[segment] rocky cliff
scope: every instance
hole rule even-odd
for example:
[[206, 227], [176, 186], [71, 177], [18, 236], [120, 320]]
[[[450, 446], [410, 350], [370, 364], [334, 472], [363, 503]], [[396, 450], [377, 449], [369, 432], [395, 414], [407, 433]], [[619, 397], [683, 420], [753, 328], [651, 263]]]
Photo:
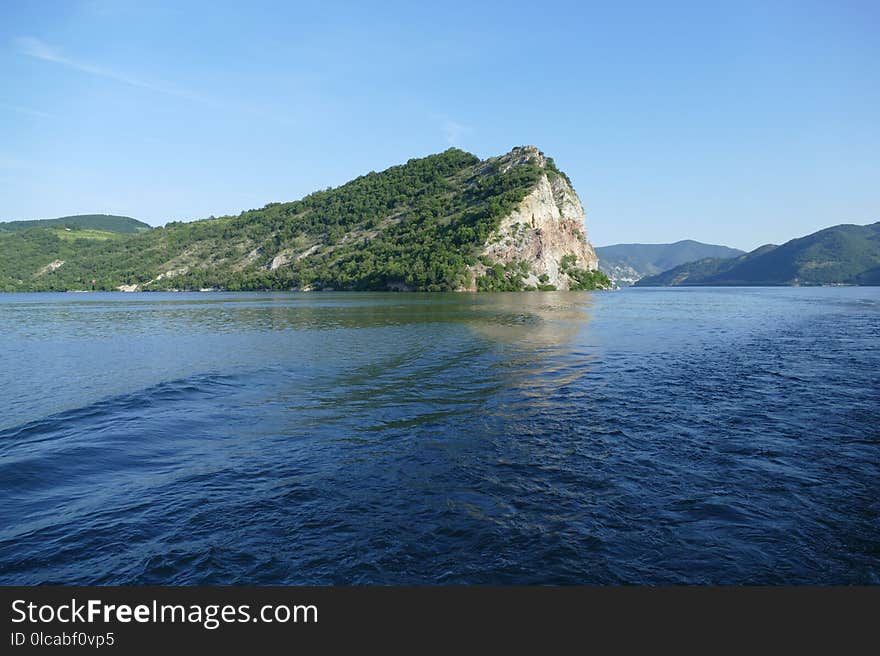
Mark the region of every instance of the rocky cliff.
[[296, 201], [270, 204], [232, 216], [174, 223], [138, 234], [108, 236], [91, 231], [70, 232], [47, 227], [0, 234], [0, 291], [54, 290], [305, 290], [496, 291], [597, 289], [611, 286], [607, 278], [597, 271], [597, 257], [584, 232], [584, 210], [566, 175], [535, 146], [524, 146], [485, 161], [459, 149], [451, 149], [378, 172], [370, 172], [336, 188], [316, 192]]
[[587, 238], [584, 222], [585, 214], [582, 204], [567, 178], [534, 145], [517, 148], [503, 156], [489, 160], [487, 164], [505, 173], [517, 165], [536, 164], [541, 170], [538, 182], [513, 211], [503, 217], [481, 251], [481, 262], [471, 268], [472, 278], [471, 288], [476, 290], [476, 280], [496, 264], [508, 266], [523, 263], [528, 267], [522, 282], [527, 286], [550, 285], [560, 290], [567, 290], [578, 285], [574, 271], [592, 271], [598, 269], [598, 258]]

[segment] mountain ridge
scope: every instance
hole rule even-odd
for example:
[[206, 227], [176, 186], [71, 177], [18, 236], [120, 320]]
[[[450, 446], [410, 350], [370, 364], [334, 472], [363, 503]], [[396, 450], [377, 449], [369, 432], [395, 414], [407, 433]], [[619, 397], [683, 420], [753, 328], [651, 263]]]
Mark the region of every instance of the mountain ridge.
[[124, 290], [285, 289], [314, 290], [512, 291], [535, 289], [591, 289], [611, 286], [597, 269], [597, 257], [586, 237], [583, 208], [566, 175], [535, 146], [519, 146], [504, 155], [483, 160], [456, 148], [358, 177], [334, 189], [319, 190], [297, 201], [274, 203], [238, 215], [169, 224], [138, 234], [104, 241], [65, 238], [46, 230], [24, 230], [0, 237], [0, 289], [7, 291]]
[[62, 228], [95, 230], [120, 234], [135, 234], [151, 230], [153, 226], [128, 216], [104, 214], [88, 214], [86, 215], [72, 215], [49, 219], [22, 220], [6, 221], [0, 222], [0, 232], [15, 232], [37, 228]]
[[719, 245], [709, 244], [689, 239], [685, 239], [670, 243], [653, 244], [637, 243], [626, 243], [595, 247], [600, 260], [600, 270], [607, 275], [618, 286], [627, 286], [644, 277], [654, 275], [685, 263], [709, 257], [735, 257], [745, 253], [741, 250]]
[[865, 225], [839, 224], [789, 241], [781, 245], [767, 244], [741, 256], [730, 259], [709, 258], [684, 264], [654, 276], [647, 277], [637, 282], [636, 286], [686, 286], [690, 285], [755, 286], [860, 284], [869, 285], [880, 284], [880, 222]]

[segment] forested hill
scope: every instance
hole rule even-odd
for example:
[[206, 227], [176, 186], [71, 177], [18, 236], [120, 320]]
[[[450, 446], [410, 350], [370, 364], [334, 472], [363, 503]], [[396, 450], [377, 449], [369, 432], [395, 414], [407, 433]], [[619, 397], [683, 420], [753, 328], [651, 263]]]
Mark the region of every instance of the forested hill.
[[729, 258], [743, 255], [744, 251], [720, 245], [707, 244], [691, 240], [684, 240], [666, 244], [618, 244], [595, 248], [601, 262], [601, 270], [620, 286], [629, 285], [644, 277], [654, 275], [685, 263], [707, 258]]
[[789, 241], [780, 246], [767, 245], [734, 259], [706, 259], [682, 265], [657, 275], [640, 280], [636, 286], [690, 285], [808, 285], [851, 284], [880, 285], [880, 222], [863, 226], [847, 224], [830, 227], [807, 236]]
[[[170, 224], [137, 234], [109, 239], [77, 238], [75, 231], [59, 235], [57, 230], [27, 230], [0, 235], [0, 291], [56, 290], [281, 289], [426, 290], [560, 288], [588, 288], [607, 285], [607, 279], [596, 271], [595, 257], [583, 231], [581, 207], [564, 174], [535, 147], [520, 147], [501, 157], [483, 160], [456, 148], [356, 178], [338, 188], [319, 191], [294, 202], [274, 203], [233, 216]], [[537, 229], [533, 212], [530, 226], [521, 223], [501, 229], [502, 220], [539, 189], [558, 199], [558, 207], [547, 208], [558, 220], [561, 231], [578, 245], [569, 252], [563, 247], [549, 274], [532, 262], [513, 258], [547, 237], [546, 223]], [[574, 228], [561, 218], [573, 204], [580, 208], [581, 226]], [[505, 256], [487, 255], [487, 242], [498, 240], [509, 246]]]
[[48, 219], [18, 221], [0, 222], [0, 232], [14, 232], [38, 228], [55, 228], [72, 230], [93, 230], [121, 234], [134, 234], [150, 230], [152, 226], [130, 217], [101, 214], [93, 214], [91, 215], [77, 215]]

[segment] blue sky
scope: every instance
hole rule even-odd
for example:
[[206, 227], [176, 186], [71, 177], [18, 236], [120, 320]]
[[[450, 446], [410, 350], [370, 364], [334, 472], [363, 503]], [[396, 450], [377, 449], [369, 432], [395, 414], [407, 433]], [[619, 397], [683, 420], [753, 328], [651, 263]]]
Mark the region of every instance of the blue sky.
[[880, 5], [876, 2], [503, 2], [230, 2], [30, 1], [0, 0], [0, 218], [11, 220], [96, 212], [127, 214], [154, 224], [232, 213], [285, 200], [454, 145], [486, 158], [527, 142], [538, 145], [570, 175], [586, 207], [588, 233], [594, 244], [672, 241], [687, 238], [750, 249], [767, 242], [779, 243], [836, 223], [868, 223], [880, 219]]

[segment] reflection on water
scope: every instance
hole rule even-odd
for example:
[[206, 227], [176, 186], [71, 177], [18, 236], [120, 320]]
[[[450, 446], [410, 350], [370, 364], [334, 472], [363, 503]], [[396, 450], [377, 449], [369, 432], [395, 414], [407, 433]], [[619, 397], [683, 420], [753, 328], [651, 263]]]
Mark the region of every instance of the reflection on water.
[[629, 290], [621, 293], [447, 294], [90, 294], [0, 295], [0, 494], [0, 583], [682, 583], [878, 583], [876, 501], [880, 448], [880, 295], [876, 289], [705, 289], [697, 290]]
[[[554, 293], [477, 295], [463, 294], [149, 294], [118, 295], [8, 294], [0, 305], [1, 355], [0, 385], [13, 393], [8, 413], [0, 419], [0, 428], [109, 396], [143, 388], [162, 381], [203, 372], [283, 366], [336, 372], [352, 368], [377, 379], [382, 371], [400, 372], [400, 365], [425, 357], [444, 367], [474, 356], [473, 350], [457, 353], [464, 345], [485, 350], [487, 339], [522, 347], [527, 357], [556, 350], [560, 356], [587, 321], [592, 295]], [[22, 373], [16, 352], [27, 353], [26, 384], [19, 384]], [[471, 334], [451, 340], [465, 329]], [[331, 336], [322, 333], [331, 330], [338, 332]]]
[[[498, 330], [502, 339], [506, 327], [542, 327], [551, 332], [563, 324], [584, 321], [593, 297], [588, 293], [501, 294], [485, 295], [463, 294], [377, 294], [347, 293], [323, 294], [317, 300], [314, 294], [150, 294], [130, 294], [132, 299], [121, 299], [111, 294], [89, 294], [89, 299], [69, 301], [70, 295], [11, 294], [2, 299], [3, 321], [22, 338], [40, 339], [71, 327], [87, 338], [118, 335], [120, 325], [131, 333], [179, 332], [182, 327], [197, 332], [275, 331], [297, 329], [371, 328], [430, 323], [465, 323], [481, 330]], [[54, 303], [43, 297], [62, 300]], [[39, 321], [28, 321], [38, 314]]]

